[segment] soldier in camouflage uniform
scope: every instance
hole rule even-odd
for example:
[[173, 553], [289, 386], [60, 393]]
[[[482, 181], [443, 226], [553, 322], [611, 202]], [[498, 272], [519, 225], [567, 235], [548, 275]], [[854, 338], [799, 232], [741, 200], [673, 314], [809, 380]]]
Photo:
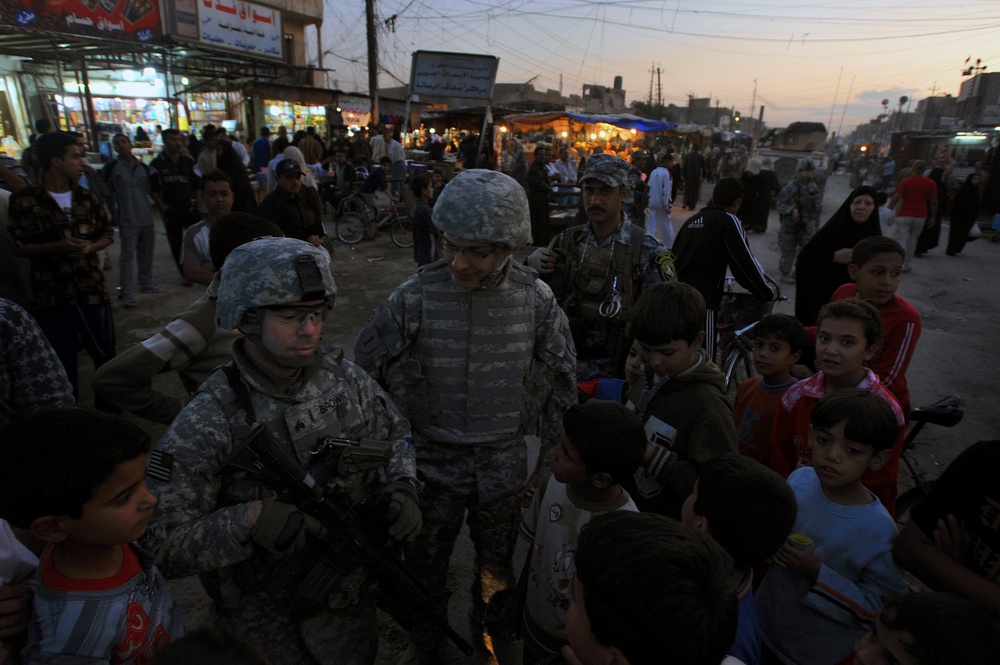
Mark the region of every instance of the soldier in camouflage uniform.
[[568, 316], [578, 356], [577, 377], [579, 381], [611, 376], [622, 378], [630, 342], [627, 338], [626, 324], [631, 306], [646, 288], [665, 280], [676, 280], [672, 255], [623, 211], [622, 205], [627, 195], [628, 162], [612, 155], [598, 154], [591, 159], [581, 179], [584, 207], [590, 222], [563, 231], [548, 247], [535, 250], [527, 261], [550, 285], [560, 305]]
[[[511, 587], [512, 557], [520, 511], [518, 496], [529, 496], [547, 470], [546, 448], [558, 442], [563, 412], [576, 401], [575, 354], [566, 318], [549, 289], [533, 272], [512, 261], [512, 252], [528, 243], [531, 237], [527, 198], [515, 179], [495, 171], [471, 170], [460, 173], [443, 190], [433, 211], [433, 223], [442, 233], [443, 260], [426, 266], [396, 289], [360, 331], [355, 347], [355, 360], [383, 384], [411, 422], [421, 482], [425, 525], [414, 545], [416, 563], [433, 591], [445, 588], [449, 560], [466, 511], [476, 554], [475, 580], [472, 588], [474, 636], [492, 633], [505, 603], [492, 593]], [[418, 624], [412, 654], [417, 662], [440, 663], [439, 634]], [[525, 435], [538, 432], [544, 448], [528, 484]]]
[[629, 190], [622, 208], [634, 225], [644, 228], [649, 200], [649, 187], [644, 176], [649, 156], [645, 151], [639, 150], [632, 153], [626, 183]]
[[779, 194], [776, 205], [780, 218], [780, 225], [778, 242], [781, 254], [779, 262], [780, 280], [787, 283], [796, 283], [791, 274], [797, 253], [811, 238], [818, 229], [821, 198], [820, 190], [813, 180], [816, 167], [812, 159], [804, 158], [798, 161], [796, 176], [786, 184]]
[[[336, 289], [324, 254], [307, 242], [288, 238], [263, 238], [235, 249], [225, 262], [217, 300], [218, 326], [245, 334], [233, 343], [232, 362], [214, 371], [175, 420], [152, 454], [147, 479], [160, 503], [146, 537], [157, 552], [158, 563], [169, 577], [199, 573], [220, 620], [232, 629], [262, 643], [271, 664], [371, 665], [377, 652], [375, 595], [365, 567], [346, 553], [341, 542], [280, 497], [254, 475], [226, 463], [227, 458], [245, 438], [253, 423], [264, 423], [277, 441], [295, 454], [302, 466], [353, 502], [385, 496], [397, 516], [388, 528], [389, 536], [412, 539], [420, 527], [414, 452], [409, 442], [409, 425], [383, 391], [366, 373], [337, 354], [318, 350], [323, 323]], [[336, 459], [317, 452], [324, 437], [375, 438], [391, 449], [391, 462], [341, 470]], [[322, 574], [326, 584], [300, 584], [307, 574]]]

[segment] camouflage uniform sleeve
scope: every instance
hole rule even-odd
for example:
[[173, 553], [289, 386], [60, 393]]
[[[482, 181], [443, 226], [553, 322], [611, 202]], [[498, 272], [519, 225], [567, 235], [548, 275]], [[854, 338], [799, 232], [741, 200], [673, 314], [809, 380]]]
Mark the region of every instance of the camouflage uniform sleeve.
[[545, 403], [541, 405], [541, 428], [539, 435], [543, 445], [536, 471], [546, 471], [548, 466], [547, 450], [559, 442], [564, 412], [577, 401], [576, 376], [576, 352], [566, 315], [557, 304], [550, 288], [543, 282], [536, 280], [536, 334], [534, 350], [534, 384], [548, 386]]
[[[641, 278], [640, 289], [636, 294], [636, 299], [649, 288], [658, 283], [675, 279], [669, 274], [673, 269], [672, 259], [668, 264], [661, 260], [661, 254], [667, 251], [661, 243], [652, 236], [646, 234], [642, 243], [642, 254], [640, 262], [640, 266], [643, 272]], [[669, 268], [663, 267], [669, 264]]]
[[0, 384], [0, 427], [16, 417], [49, 409], [73, 408], [76, 402], [73, 391], [63, 366], [45, 335], [33, 318], [17, 304], [0, 299], [0, 367], [6, 375]]
[[250, 557], [252, 553], [249, 510], [253, 502], [221, 507], [217, 504], [222, 479], [214, 473], [233, 448], [230, 424], [220, 404], [208, 393], [199, 393], [181, 412], [152, 453], [147, 478], [149, 489], [159, 499], [153, 521], [144, 538], [144, 546], [157, 553], [157, 563], [168, 578], [206, 572], [233, 565]]
[[776, 208], [780, 215], [790, 215], [797, 205], [797, 182], [793, 179], [786, 184], [779, 194], [776, 203]]
[[355, 364], [345, 361], [342, 366], [353, 385], [361, 410], [366, 419], [365, 423], [371, 437], [383, 441], [391, 441], [393, 446], [392, 458], [387, 468], [387, 481], [392, 482], [404, 477], [416, 479], [416, 468], [415, 453], [410, 436], [410, 425], [391, 399], [372, 377]]
[[383, 386], [387, 384], [386, 376], [395, 360], [413, 343], [419, 330], [421, 300], [420, 275], [414, 275], [393, 291], [383, 304], [378, 306], [369, 319], [359, 332], [354, 348], [354, 362], [376, 379]]

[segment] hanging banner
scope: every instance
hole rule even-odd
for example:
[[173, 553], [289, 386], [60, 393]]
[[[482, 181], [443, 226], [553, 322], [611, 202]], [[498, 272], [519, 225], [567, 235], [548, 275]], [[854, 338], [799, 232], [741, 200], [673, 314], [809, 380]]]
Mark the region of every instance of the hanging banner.
[[97, 38], [124, 42], [143, 43], [158, 42], [162, 40], [162, 26], [159, 0], [4, 0], [0, 5], [0, 26], [4, 26], [60, 34]]

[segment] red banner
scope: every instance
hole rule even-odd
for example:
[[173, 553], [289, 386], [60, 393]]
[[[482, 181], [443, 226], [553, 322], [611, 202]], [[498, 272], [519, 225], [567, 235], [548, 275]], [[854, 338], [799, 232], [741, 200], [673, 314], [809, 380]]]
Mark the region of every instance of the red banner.
[[0, 24], [25, 29], [127, 42], [147, 43], [160, 41], [162, 37], [162, 24], [159, 0], [4, 0], [0, 5]]

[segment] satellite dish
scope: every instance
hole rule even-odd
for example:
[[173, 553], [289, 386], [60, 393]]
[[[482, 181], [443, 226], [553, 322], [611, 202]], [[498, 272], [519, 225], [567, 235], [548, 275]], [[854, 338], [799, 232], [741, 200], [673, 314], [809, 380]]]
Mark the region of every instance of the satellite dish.
[[883, 99], [881, 103], [884, 106], [888, 106], [890, 102], [889, 103], [889, 99]]
[[900, 106], [907, 103], [910, 99], [908, 97], [904, 95], [899, 98], [899, 102]]

